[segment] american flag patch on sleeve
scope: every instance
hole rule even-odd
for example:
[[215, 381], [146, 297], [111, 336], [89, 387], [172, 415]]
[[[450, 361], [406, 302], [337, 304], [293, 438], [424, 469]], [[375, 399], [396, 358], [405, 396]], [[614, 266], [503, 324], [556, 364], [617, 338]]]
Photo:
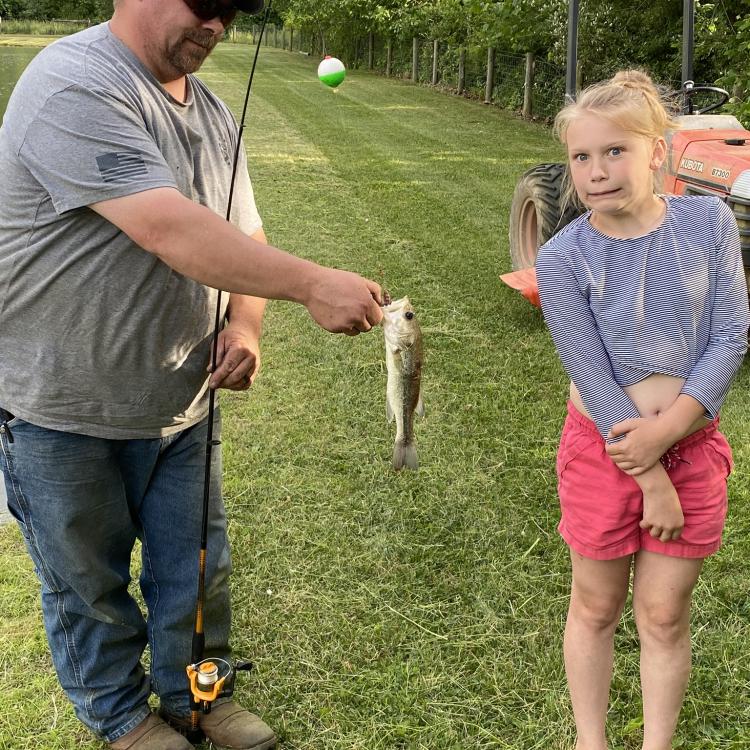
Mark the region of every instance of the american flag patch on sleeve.
[[138, 177], [147, 175], [148, 171], [143, 158], [140, 154], [131, 152], [112, 152], [96, 157], [98, 168], [103, 180], [109, 183], [126, 183], [132, 181]]

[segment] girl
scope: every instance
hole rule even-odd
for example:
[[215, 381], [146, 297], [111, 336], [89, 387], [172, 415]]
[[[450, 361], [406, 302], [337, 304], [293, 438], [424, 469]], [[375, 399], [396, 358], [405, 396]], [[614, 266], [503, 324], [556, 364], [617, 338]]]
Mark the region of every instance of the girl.
[[719, 409], [747, 348], [748, 302], [737, 228], [732, 212], [719, 198], [659, 195], [655, 178], [667, 156], [666, 132], [675, 127], [648, 75], [628, 70], [590, 88], [558, 114], [555, 129], [567, 149], [571, 188], [588, 210], [540, 248], [537, 276], [544, 316], [571, 383], [568, 409], [557, 460], [558, 485], [562, 514], [559, 531], [571, 549], [572, 588], [564, 641], [565, 664], [577, 732], [576, 750], [606, 750], [605, 721], [612, 670], [614, 632], [624, 606], [633, 563], [633, 609], [640, 639], [644, 729], [643, 750], [669, 750], [690, 671], [689, 612], [692, 592], [705, 557], [719, 549], [727, 504], [726, 479], [732, 467], [731, 449], [717, 427]]

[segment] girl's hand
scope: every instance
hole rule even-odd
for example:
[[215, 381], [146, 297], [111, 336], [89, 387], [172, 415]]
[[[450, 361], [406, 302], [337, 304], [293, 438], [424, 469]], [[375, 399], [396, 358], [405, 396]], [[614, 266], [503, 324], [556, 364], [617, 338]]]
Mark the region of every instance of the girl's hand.
[[640, 527], [648, 530], [651, 536], [663, 542], [680, 539], [684, 524], [684, 517], [676, 491], [668, 477], [666, 484], [643, 492], [643, 517], [640, 523]]
[[662, 465], [657, 463], [654, 467], [634, 478], [643, 493], [643, 516], [640, 524], [641, 528], [649, 530], [650, 535], [664, 542], [680, 538], [684, 524], [684, 518], [677, 493], [666, 471]]
[[608, 443], [606, 447], [607, 452], [617, 466], [625, 473], [632, 476], [638, 476], [654, 466], [669, 448], [673, 445], [674, 441], [664, 428], [663, 424], [658, 417], [648, 419], [640, 418], [626, 420], [615, 425], [610, 429], [609, 438], [625, 435], [622, 439], [615, 443]]

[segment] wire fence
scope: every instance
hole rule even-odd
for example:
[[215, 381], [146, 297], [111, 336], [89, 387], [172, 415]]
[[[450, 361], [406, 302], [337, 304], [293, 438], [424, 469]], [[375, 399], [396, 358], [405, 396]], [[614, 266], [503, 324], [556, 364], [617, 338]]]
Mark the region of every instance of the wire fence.
[[[332, 35], [327, 39], [311, 31], [268, 25], [262, 43], [269, 46], [315, 56], [335, 53], [349, 69], [368, 69], [389, 77], [410, 80], [417, 84], [433, 85], [443, 90], [494, 104], [521, 113], [526, 119], [550, 121], [565, 102], [565, 69], [530, 55], [513, 55], [491, 48], [450, 46], [439, 41], [420, 39], [392, 39], [372, 34], [362, 37], [354, 37], [342, 34]], [[255, 42], [261, 27], [253, 27], [251, 31], [230, 30], [228, 40], [236, 43]]]

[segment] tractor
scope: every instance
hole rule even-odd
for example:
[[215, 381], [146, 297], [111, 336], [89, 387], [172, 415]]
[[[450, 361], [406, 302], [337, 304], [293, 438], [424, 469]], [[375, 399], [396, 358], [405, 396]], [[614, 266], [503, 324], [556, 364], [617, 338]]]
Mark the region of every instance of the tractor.
[[[682, 114], [676, 118], [681, 127], [670, 135], [668, 142], [669, 149], [664, 178], [664, 191], [673, 194], [718, 196], [732, 208], [740, 230], [742, 254], [746, 277], [750, 282], [750, 134], [733, 115], [707, 114], [722, 106], [730, 97], [727, 91], [713, 86], [695, 85], [693, 75], [694, 0], [683, 0], [682, 86], [681, 91]], [[515, 189], [511, 204], [509, 235], [513, 271], [500, 277], [507, 285], [518, 290], [535, 305], [540, 305], [534, 267], [539, 248], [558, 231], [581, 213], [575, 208], [561, 209], [561, 194], [566, 165], [558, 162], [536, 165], [522, 175]], [[574, 99], [576, 88], [577, 34], [579, 0], [569, 0], [566, 87], [566, 102]], [[716, 96], [718, 100], [700, 109], [693, 107], [693, 99], [697, 94]]]

